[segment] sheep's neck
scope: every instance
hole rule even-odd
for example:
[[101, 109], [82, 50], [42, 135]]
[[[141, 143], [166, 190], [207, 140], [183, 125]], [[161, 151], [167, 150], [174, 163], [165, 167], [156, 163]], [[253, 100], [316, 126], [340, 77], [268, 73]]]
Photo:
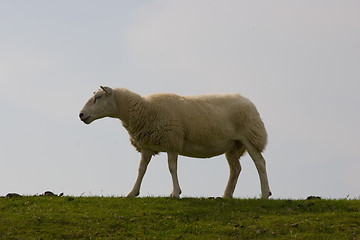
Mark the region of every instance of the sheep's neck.
[[125, 89], [116, 89], [114, 93], [115, 93], [115, 96], [117, 108], [117, 113], [115, 117], [120, 119], [124, 124], [128, 125], [129, 121], [129, 113], [128, 102], [129, 104], [127, 93], [123, 90]]

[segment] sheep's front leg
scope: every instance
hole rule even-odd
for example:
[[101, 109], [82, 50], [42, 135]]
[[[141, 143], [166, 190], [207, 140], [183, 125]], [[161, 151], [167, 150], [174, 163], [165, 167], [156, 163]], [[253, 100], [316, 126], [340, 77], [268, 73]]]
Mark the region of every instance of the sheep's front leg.
[[180, 196], [181, 192], [181, 190], [179, 184], [177, 173], [177, 164], [178, 154], [176, 153], [172, 153], [168, 152], [168, 164], [169, 168], [172, 178], [173, 186], [173, 190], [170, 196], [178, 198]]
[[134, 197], [139, 195], [140, 193], [140, 188], [142, 180], [146, 171], [148, 165], [154, 152], [149, 150], [143, 149], [141, 152], [141, 158], [138, 170], [138, 174], [137, 179], [132, 189], [128, 194], [127, 197]]

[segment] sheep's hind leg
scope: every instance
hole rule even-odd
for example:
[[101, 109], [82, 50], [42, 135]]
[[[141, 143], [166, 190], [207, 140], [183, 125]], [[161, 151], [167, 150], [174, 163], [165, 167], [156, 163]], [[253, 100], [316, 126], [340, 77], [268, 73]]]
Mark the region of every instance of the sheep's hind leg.
[[260, 151], [255, 148], [252, 144], [246, 141], [245, 146], [249, 154], [253, 160], [257, 169], [260, 179], [262, 196], [260, 196], [264, 199], [268, 199], [272, 194], [269, 187], [268, 179], [266, 169], [266, 163]]
[[233, 197], [233, 193], [235, 189], [239, 175], [241, 171], [241, 167], [239, 159], [241, 157], [235, 152], [237, 151], [230, 151], [225, 153], [226, 158], [228, 162], [230, 170], [230, 174], [226, 188], [224, 193], [223, 198], [231, 198]]
[[138, 170], [138, 174], [137, 179], [132, 189], [128, 194], [126, 197], [135, 197], [139, 195], [140, 193], [140, 188], [142, 180], [146, 171], [148, 165], [154, 152], [144, 149], [141, 152], [141, 158]]
[[169, 153], [168, 151], [168, 164], [170, 173], [171, 173], [173, 185], [173, 190], [171, 194], [169, 195], [172, 197], [179, 198], [181, 191], [179, 184], [177, 173], [177, 166], [178, 154], [176, 153]]

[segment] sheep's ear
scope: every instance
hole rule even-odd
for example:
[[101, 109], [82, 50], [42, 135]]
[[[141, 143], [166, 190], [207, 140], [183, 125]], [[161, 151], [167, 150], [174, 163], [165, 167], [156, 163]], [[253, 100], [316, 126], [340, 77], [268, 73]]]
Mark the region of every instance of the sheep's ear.
[[100, 86], [101, 89], [108, 94], [112, 93], [113, 90], [111, 89], [113, 88]]

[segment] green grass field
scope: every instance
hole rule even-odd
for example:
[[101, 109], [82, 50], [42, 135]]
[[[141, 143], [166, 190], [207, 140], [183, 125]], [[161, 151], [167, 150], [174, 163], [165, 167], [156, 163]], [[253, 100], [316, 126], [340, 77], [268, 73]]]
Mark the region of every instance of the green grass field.
[[360, 200], [269, 200], [247, 199], [213, 199], [185, 198], [181, 199], [161, 198], [132, 198], [110, 197], [58, 197], [35, 196], [31, 197], [0, 198], [0, 239], [292, 239], [360, 239]]

